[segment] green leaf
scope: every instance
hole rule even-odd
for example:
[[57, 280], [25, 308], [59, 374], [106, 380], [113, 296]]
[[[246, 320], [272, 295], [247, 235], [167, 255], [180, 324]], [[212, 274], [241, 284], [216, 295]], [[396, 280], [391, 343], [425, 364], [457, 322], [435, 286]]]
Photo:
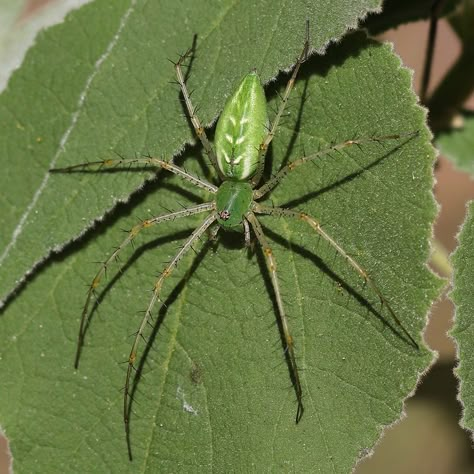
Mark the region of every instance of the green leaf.
[[448, 131], [442, 132], [437, 136], [436, 144], [442, 155], [452, 161], [458, 169], [462, 170], [474, 175], [474, 114], [465, 110], [460, 117], [462, 121], [462, 127]]
[[275, 77], [279, 70], [286, 69], [297, 59], [304, 38], [306, 19], [311, 21], [311, 46], [321, 51], [330, 40], [341, 37], [347, 29], [356, 27], [358, 18], [379, 6], [379, 0], [362, 0], [347, 6], [345, 1], [329, 2], [299, 1], [289, 4], [270, 0], [259, 2], [208, 1], [205, 8], [193, 0], [156, 2], [136, 0], [94, 1], [68, 16], [65, 22], [40, 35], [34, 48], [29, 52], [21, 69], [12, 76], [7, 90], [0, 99], [0, 122], [3, 133], [0, 142], [4, 171], [0, 175], [2, 206], [0, 242], [0, 302], [22, 281], [25, 274], [29, 272], [53, 250], [58, 250], [89, 228], [119, 201], [127, 201], [130, 194], [143, 183], [144, 176], [107, 176], [98, 189], [88, 176], [79, 180], [55, 179], [48, 174], [48, 168], [123, 155], [150, 153], [169, 158], [181, 151], [185, 143], [194, 141], [193, 133], [182, 119], [183, 110], [168, 59], [175, 60], [192, 45], [193, 37], [197, 33], [197, 52], [190, 84], [204, 124], [210, 124], [244, 73], [256, 67], [265, 82]]
[[470, 430], [474, 429], [473, 416], [473, 391], [472, 366], [473, 360], [472, 343], [474, 335], [472, 324], [472, 320], [474, 312], [474, 301], [472, 289], [472, 284], [474, 277], [474, 258], [472, 249], [474, 248], [474, 201], [468, 205], [468, 214], [458, 237], [459, 245], [452, 257], [453, 271], [453, 289], [450, 296], [456, 307], [456, 318], [451, 334], [458, 343], [458, 355], [460, 363], [456, 371], [461, 381], [459, 396], [464, 408], [461, 422], [462, 426]]
[[[185, 257], [165, 285], [162, 306], [152, 349], [147, 352], [131, 418], [132, 463], [128, 462], [122, 422], [122, 391], [125, 369], [131, 343], [129, 335], [136, 331], [156, 276], [204, 216], [175, 221], [146, 231], [121, 257], [122, 269], [110, 268], [87, 334], [79, 371], [72, 368], [84, 292], [101, 262], [124, 237], [120, 230], [130, 228], [140, 218], [211, 198], [173, 176], [162, 173], [124, 204], [118, 206], [78, 241], [47, 262], [2, 314], [0, 360], [4, 393], [0, 420], [10, 440], [17, 472], [231, 472], [346, 472], [375, 444], [383, 428], [400, 418], [403, 402], [433, 357], [424, 347], [417, 351], [405, 341], [376, 297], [344, 260], [302, 223], [267, 217], [261, 219], [273, 247], [303, 383], [305, 413], [299, 425], [295, 424], [296, 405], [277, 327], [273, 293], [260, 251], [249, 255], [241, 235], [221, 232], [216, 249], [204, 242]], [[303, 210], [319, 218], [325, 229], [371, 274], [411, 334], [419, 340], [428, 310], [441, 285], [426, 266], [432, 223], [436, 210], [431, 190], [434, 155], [424, 117], [411, 90], [411, 77], [388, 48], [354, 35], [305, 63], [291, 101], [291, 115], [280, 128], [268, 156], [267, 176], [283, 162], [348, 138], [419, 132], [418, 136], [348, 148], [341, 154], [329, 154], [289, 175], [270, 196], [271, 203]], [[50, 180], [65, 193], [56, 208], [66, 227], [84, 218], [85, 226], [110, 195], [123, 196], [126, 180], [132, 189], [139, 182], [140, 172], [126, 172], [55, 175]], [[212, 94], [217, 105], [253, 62], [262, 68], [251, 48], [235, 60], [235, 75], [230, 82], [218, 59], [212, 68], [204, 61], [225, 47], [204, 34], [189, 79], [207, 123], [217, 110], [201, 99]], [[186, 131], [186, 120], [163, 124], [158, 137], [138, 119], [125, 138], [114, 141], [122, 128], [111, 128], [109, 139], [127, 155], [164, 137], [170, 140], [165, 157], [176, 149]], [[107, 140], [99, 122], [86, 112], [91, 137], [89, 141], [70, 138], [66, 149], [78, 148], [61, 157], [61, 165], [78, 161], [80, 144], [87, 158], [93, 143]], [[150, 124], [169, 109], [180, 111], [177, 90], [165, 93], [145, 111]], [[200, 174], [209, 175], [196, 146], [175, 161]], [[286, 76], [266, 90], [273, 107], [280, 102], [274, 91], [285, 84]], [[134, 113], [135, 101], [113, 110], [121, 120]], [[141, 71], [135, 77], [152, 96], [150, 78]], [[121, 75], [133, 73], [114, 61], [118, 89]], [[82, 213], [74, 216], [72, 202], [82, 204]], [[158, 73], [171, 79], [171, 64]], [[231, 22], [226, 19], [225, 27], [232, 33]]]

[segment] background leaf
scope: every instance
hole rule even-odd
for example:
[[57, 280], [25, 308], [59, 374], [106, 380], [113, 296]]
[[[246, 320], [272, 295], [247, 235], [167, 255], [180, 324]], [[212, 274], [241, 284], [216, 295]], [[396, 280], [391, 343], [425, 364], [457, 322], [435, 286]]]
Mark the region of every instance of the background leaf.
[[460, 388], [459, 396], [464, 408], [461, 422], [464, 427], [470, 430], [474, 428], [472, 411], [473, 403], [472, 389], [473, 385], [472, 376], [472, 341], [473, 337], [472, 318], [474, 311], [474, 304], [472, 290], [472, 282], [474, 278], [474, 259], [473, 255], [474, 241], [474, 203], [470, 202], [466, 219], [458, 238], [460, 244], [452, 257], [452, 262], [454, 270], [453, 277], [453, 290], [450, 296], [456, 307], [456, 315], [455, 324], [451, 333], [458, 343], [458, 355], [460, 363], [456, 371], [462, 382]]
[[436, 143], [439, 148], [441, 153], [454, 163], [457, 168], [474, 176], [474, 113], [466, 111], [460, 117], [463, 122], [462, 128], [441, 132], [438, 137]]
[[[133, 464], [127, 460], [121, 415], [124, 366], [117, 364], [128, 357], [131, 333], [135, 332], [155, 276], [202, 217], [181, 220], [150, 231], [122, 257], [123, 273], [111, 272], [89, 329], [79, 371], [72, 368], [81, 304], [97, 265], [123, 237], [119, 229], [129, 228], [141, 217], [209, 198], [164, 173], [108, 215], [93, 230], [48, 262], [2, 314], [0, 363], [8, 400], [1, 416], [14, 455], [16, 471], [77, 472], [157, 472], [228, 471], [231, 465], [245, 471], [349, 472], [356, 459], [372, 447], [383, 427], [399, 418], [403, 401], [432, 357], [426, 350], [416, 351], [392, 329], [386, 312], [345, 262], [301, 224], [262, 218], [273, 244], [302, 374], [306, 411], [299, 425], [294, 424], [296, 406], [275, 322], [274, 303], [260, 254], [249, 256], [239, 234], [223, 234], [215, 251], [204, 243], [204, 253], [188, 255], [165, 287], [167, 302], [160, 315], [163, 319], [144, 364], [144, 378], [139, 382], [132, 424]], [[418, 138], [369, 145], [322, 159], [291, 175], [271, 196], [272, 203], [300, 208], [320, 218], [327, 231], [370, 271], [411, 333], [419, 338], [426, 313], [440, 286], [425, 265], [435, 208], [431, 193], [433, 154], [422, 113], [410, 88], [410, 77], [390, 50], [355, 35], [329, 50], [327, 56], [306, 62], [292, 100], [293, 112], [278, 133], [269, 156], [268, 174], [285, 160], [352, 137], [421, 131]], [[139, 183], [138, 172], [54, 175], [60, 189], [73, 190], [74, 199], [66, 195], [58, 209], [67, 224], [85, 216], [72, 213], [71, 200], [92, 207], [124, 187], [123, 182]], [[209, 70], [196, 58], [190, 79], [207, 122], [215, 112], [201, 98], [211, 93], [222, 104], [226, 81], [222, 69]], [[193, 171], [208, 174], [196, 149], [190, 149], [177, 161]], [[216, 41], [208, 41], [197, 50], [209, 60]], [[180, 110], [176, 91], [159, 98]], [[129, 134], [149, 138], [155, 135], [137, 126]], [[285, 80], [267, 89], [273, 106], [278, 103], [274, 92]], [[236, 62], [235, 83], [249, 67]], [[133, 153], [136, 143], [118, 140], [118, 144]], [[173, 135], [176, 125], [168, 123], [160, 136]], [[82, 148], [102, 139], [100, 128]], [[116, 111], [126, 116], [128, 103]]]
[[11, 72], [20, 66], [27, 50], [34, 42], [35, 37], [41, 29], [61, 21], [68, 12], [89, 0], [67, 0], [60, 2], [31, 2], [27, 0], [3, 0], [0, 4], [0, 62], [2, 66], [0, 72], [0, 92], [4, 89]]
[[149, 153], [170, 157], [182, 150], [184, 143], [194, 141], [193, 133], [182, 118], [183, 111], [174, 83], [174, 71], [167, 60], [174, 60], [191, 46], [194, 34], [198, 33], [198, 48], [191, 86], [196, 89], [194, 99], [200, 106], [200, 113], [204, 124], [210, 124], [244, 73], [256, 67], [265, 82], [273, 78], [279, 70], [289, 68], [299, 54], [304, 37], [306, 18], [311, 20], [311, 46], [321, 51], [330, 40], [338, 38], [350, 27], [356, 28], [358, 18], [380, 5], [378, 0], [361, 0], [356, 3], [300, 0], [289, 7], [286, 2], [256, 2], [208, 1], [204, 7], [191, 0], [156, 2], [133, 0], [119, 0], [112, 2], [96, 1], [69, 15], [65, 22], [40, 35], [35, 46], [26, 57], [23, 67], [14, 74], [0, 101], [1, 146], [5, 172], [1, 173], [2, 204], [0, 246], [0, 302], [5, 298], [52, 249], [58, 250], [67, 242], [81, 234], [119, 201], [125, 201], [143, 182], [144, 176], [106, 176], [99, 188], [87, 175], [75, 181], [51, 179], [48, 168], [121, 155]]

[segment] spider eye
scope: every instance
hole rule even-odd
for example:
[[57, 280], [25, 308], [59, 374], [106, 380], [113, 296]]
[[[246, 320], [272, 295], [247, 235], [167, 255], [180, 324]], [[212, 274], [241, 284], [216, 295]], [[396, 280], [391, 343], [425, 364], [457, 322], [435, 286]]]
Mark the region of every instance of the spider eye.
[[219, 216], [222, 220], [226, 221], [227, 220], [230, 218], [230, 212], [228, 210], [224, 210], [220, 212], [219, 211]]

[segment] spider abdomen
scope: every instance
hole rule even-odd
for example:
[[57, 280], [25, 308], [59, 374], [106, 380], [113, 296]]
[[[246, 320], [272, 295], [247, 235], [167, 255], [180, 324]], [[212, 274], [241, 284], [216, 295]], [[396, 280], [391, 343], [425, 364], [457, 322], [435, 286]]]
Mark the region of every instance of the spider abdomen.
[[260, 147], [267, 133], [267, 125], [268, 121], [265, 94], [260, 79], [256, 72], [251, 72], [243, 78], [235, 93], [229, 97], [217, 124], [215, 138], [215, 144], [218, 166], [225, 177], [238, 181], [245, 181], [252, 177], [258, 168]]

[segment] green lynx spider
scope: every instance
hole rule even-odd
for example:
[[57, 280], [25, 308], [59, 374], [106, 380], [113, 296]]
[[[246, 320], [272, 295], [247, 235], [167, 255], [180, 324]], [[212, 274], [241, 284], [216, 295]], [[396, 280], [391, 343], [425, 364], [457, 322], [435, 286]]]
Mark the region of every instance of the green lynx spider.
[[152, 296], [134, 339], [129, 356], [125, 384], [123, 404], [123, 414], [127, 438], [129, 433], [130, 393], [132, 375], [138, 355], [138, 350], [146, 325], [151, 323], [153, 310], [160, 296], [163, 283], [170, 275], [180, 260], [198, 239], [214, 224], [211, 234], [214, 238], [220, 229], [244, 232], [246, 245], [250, 244], [250, 234], [252, 229], [263, 252], [273, 288], [285, 344], [285, 354], [297, 400], [296, 423], [300, 421], [303, 411], [303, 396], [295, 353], [294, 344], [280, 291], [275, 258], [257, 216], [261, 214], [303, 220], [346, 260], [376, 294], [381, 302], [387, 309], [396, 324], [414, 347], [418, 345], [395, 314], [387, 300], [363, 267], [356, 262], [320, 225], [318, 220], [303, 212], [260, 204], [258, 201], [269, 193], [293, 170], [328, 153], [364, 143], [400, 139], [403, 135], [392, 135], [349, 140], [295, 160], [284, 166], [266, 183], [259, 185], [263, 172], [265, 155], [284, 111], [301, 65], [306, 59], [309, 49], [309, 36], [307, 28], [306, 40], [283, 95], [273, 123], [269, 125], [267, 114], [265, 93], [256, 71], [246, 74], [237, 89], [228, 99], [216, 126], [214, 150], [196, 113], [186, 86], [182, 70], [183, 64], [193, 51], [189, 49], [175, 64], [176, 75], [193, 127], [221, 181], [219, 187], [189, 173], [172, 162], [150, 156], [130, 159], [114, 159], [76, 165], [62, 169], [67, 171], [95, 166], [108, 167], [124, 165], [146, 165], [168, 171], [216, 196], [212, 201], [147, 219], [134, 226], [124, 240], [102, 264], [89, 287], [80, 325], [75, 363], [77, 369], [85, 334], [92, 297], [109, 265], [129, 243], [133, 241], [142, 230], [160, 223], [205, 212], [209, 213], [200, 226], [195, 229], [171, 261], [166, 266], [154, 284]]

